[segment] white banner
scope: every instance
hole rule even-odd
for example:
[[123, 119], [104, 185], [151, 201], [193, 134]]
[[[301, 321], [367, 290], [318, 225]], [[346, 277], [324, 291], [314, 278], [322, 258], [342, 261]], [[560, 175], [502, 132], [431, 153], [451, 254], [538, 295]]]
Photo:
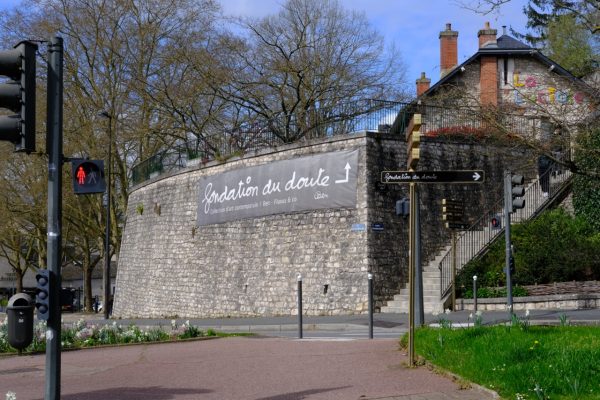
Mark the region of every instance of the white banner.
[[358, 150], [326, 153], [276, 162], [227, 172], [217, 175], [200, 178], [197, 222], [199, 226], [220, 223], [242, 219], [275, 214], [330, 208], [356, 208], [356, 197], [358, 158]]

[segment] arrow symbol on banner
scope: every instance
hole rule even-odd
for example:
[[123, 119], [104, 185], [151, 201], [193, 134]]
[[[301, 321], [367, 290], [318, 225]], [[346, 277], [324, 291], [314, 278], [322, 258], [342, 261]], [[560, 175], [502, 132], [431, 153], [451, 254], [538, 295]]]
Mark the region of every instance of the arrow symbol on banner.
[[348, 162], [344, 168], [346, 172], [346, 174], [345, 179], [339, 180], [337, 180], [336, 179], [335, 184], [342, 183], [347, 183], [349, 180], [349, 172], [351, 168], [350, 164]]
[[481, 178], [481, 175], [476, 172], [475, 172], [473, 176], [473, 178], [476, 182], [477, 181]]

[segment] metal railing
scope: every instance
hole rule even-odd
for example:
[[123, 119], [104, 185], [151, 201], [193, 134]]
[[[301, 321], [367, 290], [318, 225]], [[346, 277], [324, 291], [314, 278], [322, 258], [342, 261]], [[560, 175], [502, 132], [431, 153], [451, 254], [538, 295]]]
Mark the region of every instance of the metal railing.
[[544, 128], [544, 119], [537, 117], [531, 117], [501, 113], [492, 113], [476, 107], [445, 107], [433, 105], [415, 104], [409, 104], [400, 112], [391, 129], [391, 133], [404, 134], [405, 129], [413, 114], [418, 113], [422, 114], [422, 123], [421, 134], [430, 137], [445, 137], [460, 136], [485, 137], [491, 134], [528, 136], [536, 137]]
[[155, 154], [132, 167], [130, 184], [136, 185], [156, 175], [188, 167], [189, 161], [199, 159], [205, 162], [217, 159], [225, 159], [260, 149], [271, 148], [305, 139], [322, 138], [338, 135], [349, 135], [363, 131], [375, 131], [403, 135], [413, 114], [420, 112], [423, 116], [422, 134], [431, 137], [441, 137], [463, 136], [483, 137], [499, 131], [497, 127], [502, 126], [501, 134], [536, 135], [542, 128], [543, 123], [541, 119], [509, 114], [487, 115], [476, 108], [454, 107], [445, 107], [369, 99], [339, 104], [335, 106], [306, 112], [300, 116], [281, 118], [247, 124], [214, 135], [199, 137], [190, 141], [183, 141], [172, 147]]
[[[492, 227], [492, 217], [498, 217], [504, 224], [504, 199], [501, 198], [473, 224], [465, 231], [458, 233], [456, 248], [456, 272], [473, 259], [484, 253], [495, 239], [504, 232], [504, 226], [497, 228]], [[552, 167], [541, 176], [530, 183], [524, 193], [525, 207], [511, 214], [511, 222], [516, 223], [524, 222], [536, 216], [561, 195], [571, 179], [572, 173], [567, 170], [562, 170], [557, 167]], [[439, 263], [441, 285], [440, 300], [451, 292], [453, 282], [452, 253], [450, 248]]]
[[203, 162], [227, 158], [261, 149], [271, 148], [297, 141], [302, 138], [311, 138], [330, 137], [336, 135], [351, 135], [357, 132], [368, 131], [389, 132], [396, 118], [408, 105], [407, 103], [378, 100], [365, 100], [340, 105], [334, 108], [319, 110], [311, 115], [306, 115], [303, 123], [275, 120], [243, 126], [231, 131], [180, 143], [154, 155], [133, 166], [131, 176], [131, 184], [136, 185], [156, 175], [188, 167], [189, 161], [199, 159]]

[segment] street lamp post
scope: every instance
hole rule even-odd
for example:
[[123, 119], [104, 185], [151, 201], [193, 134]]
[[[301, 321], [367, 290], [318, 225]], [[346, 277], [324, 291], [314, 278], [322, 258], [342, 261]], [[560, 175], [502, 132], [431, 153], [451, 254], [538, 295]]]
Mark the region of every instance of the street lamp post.
[[103, 312], [104, 319], [109, 319], [109, 301], [111, 293], [111, 282], [110, 273], [111, 269], [110, 260], [110, 224], [111, 184], [112, 140], [112, 115], [105, 111], [100, 113], [101, 116], [108, 119], [108, 151], [105, 177], [106, 185], [106, 207], [105, 230], [105, 262], [103, 274], [104, 297]]

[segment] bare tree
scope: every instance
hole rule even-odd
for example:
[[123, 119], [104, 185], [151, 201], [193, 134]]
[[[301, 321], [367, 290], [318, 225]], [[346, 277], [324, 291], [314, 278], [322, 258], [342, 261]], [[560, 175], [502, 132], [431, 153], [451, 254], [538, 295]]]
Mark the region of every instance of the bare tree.
[[368, 22], [364, 14], [346, 10], [335, 0], [289, 0], [284, 3], [280, 12], [256, 21], [249, 20], [241, 22], [248, 40], [239, 39], [230, 50], [236, 57], [231, 58], [229, 68], [236, 72], [231, 83], [218, 89], [224, 99], [234, 102], [266, 123], [266, 127], [284, 143], [323, 134], [318, 128], [332, 122], [346, 120], [365, 111], [365, 107], [355, 107], [349, 106], [360, 99], [400, 98], [404, 82], [402, 63], [398, 54], [392, 49], [385, 49], [383, 39]]
[[[164, 83], [178, 75], [172, 72], [188, 68], [173, 54], [204, 45], [198, 39], [207, 37], [210, 25], [217, 16], [218, 7], [213, 0], [129, 0], [117, 1], [95, 0], [25, 0], [23, 6], [0, 15], [0, 37], [4, 43], [16, 43], [24, 38], [45, 39], [58, 33], [65, 41], [64, 84], [64, 154], [68, 157], [88, 157], [94, 159], [107, 159], [109, 144], [112, 148], [111, 183], [113, 188], [111, 199], [111, 254], [118, 253], [121, 240], [122, 217], [127, 206], [130, 166], [163, 148], [171, 146], [194, 130], [192, 124], [184, 123], [164, 99], [177, 97], [177, 90], [184, 90], [189, 100], [199, 80], [180, 76], [180, 86], [167, 87]], [[69, 249], [77, 249], [77, 254], [70, 253], [72, 257], [83, 262], [90, 271], [97, 262], [97, 254], [103, 254], [104, 221], [101, 195], [93, 195], [77, 199], [70, 195], [70, 168], [64, 168], [65, 218], [63, 230], [67, 232], [65, 244]], [[26, 157], [20, 168], [30, 173], [37, 167]], [[38, 102], [40, 130], [43, 126], [43, 106], [45, 102]], [[40, 76], [44, 73], [44, 63], [40, 61]], [[40, 152], [44, 152], [43, 141], [38, 141]], [[40, 189], [34, 193], [44, 194], [46, 190]], [[45, 232], [45, 221], [40, 230]]]

